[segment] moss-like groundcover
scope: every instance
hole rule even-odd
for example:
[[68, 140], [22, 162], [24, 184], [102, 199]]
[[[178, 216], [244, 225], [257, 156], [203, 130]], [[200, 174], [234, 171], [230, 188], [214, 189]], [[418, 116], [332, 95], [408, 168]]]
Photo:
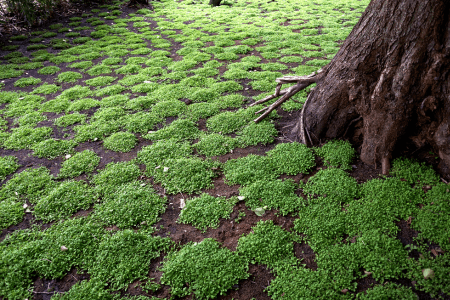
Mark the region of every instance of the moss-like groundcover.
[[[4, 299], [32, 299], [42, 292], [52, 299], [168, 299], [193, 295], [197, 299], [213, 299], [223, 295], [231, 296], [245, 284], [273, 299], [416, 299], [419, 290], [436, 299], [450, 296], [450, 189], [429, 165], [408, 158], [393, 159], [391, 175], [357, 182], [353, 170], [359, 159], [353, 146], [347, 141], [333, 140], [312, 149], [297, 143], [283, 143], [278, 119], [301, 110], [310, 89], [304, 90], [259, 124], [252, 121], [263, 106], [247, 106], [273, 92], [276, 78], [285, 75], [307, 75], [330, 62], [370, 1], [366, 0], [307, 0], [297, 3], [286, 1], [237, 0], [218, 7], [210, 7], [207, 0], [152, 2], [154, 10], [145, 8], [126, 14], [123, 1], [115, 0], [36, 32], [10, 37], [0, 50], [0, 147], [6, 152], [0, 158], [0, 229], [4, 230], [0, 244], [0, 296]], [[67, 280], [75, 269], [89, 279], [79, 280], [66, 292], [35, 285], [36, 277], [52, 283]], [[253, 287], [252, 265], [264, 266], [275, 278], [259, 287]], [[316, 257], [311, 270], [294, 250], [300, 245], [311, 249]], [[398, 237], [401, 225], [417, 236], [404, 245]], [[364, 279], [374, 284], [361, 290], [357, 283]]]

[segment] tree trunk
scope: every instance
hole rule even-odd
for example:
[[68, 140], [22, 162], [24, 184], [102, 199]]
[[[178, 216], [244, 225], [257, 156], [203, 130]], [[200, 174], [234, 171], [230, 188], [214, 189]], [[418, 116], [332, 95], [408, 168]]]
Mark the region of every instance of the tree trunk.
[[221, 1], [222, 0], [210, 0], [209, 3], [209, 5], [211, 5], [215, 7], [215, 6], [219, 6]]
[[450, 167], [450, 83], [449, 79], [450, 53], [450, 0], [372, 0], [358, 23], [354, 28], [335, 57], [324, 69], [317, 81], [317, 85], [310, 94], [294, 130], [300, 140], [306, 134], [312, 143], [317, 143], [321, 139], [329, 139], [341, 137], [352, 127], [360, 122], [363, 141], [361, 151], [361, 158], [365, 163], [373, 165], [382, 164], [384, 170], [388, 169], [392, 151], [397, 145], [399, 138], [406, 135], [413, 140], [418, 147], [428, 144], [435, 148], [441, 159], [440, 167], [444, 169]]

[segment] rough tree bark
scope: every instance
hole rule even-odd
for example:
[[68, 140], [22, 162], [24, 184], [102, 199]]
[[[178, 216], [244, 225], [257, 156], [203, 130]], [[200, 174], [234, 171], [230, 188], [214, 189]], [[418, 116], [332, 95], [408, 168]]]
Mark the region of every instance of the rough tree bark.
[[211, 5], [215, 7], [215, 6], [219, 6], [221, 1], [222, 0], [210, 0], [209, 3], [209, 5]]
[[[450, 158], [450, 1], [442, 0], [372, 0], [363, 15], [331, 62], [318, 74], [300, 78], [290, 78], [298, 84], [292, 89], [296, 92], [313, 82], [317, 83], [305, 103], [294, 130], [300, 142], [315, 144], [320, 140], [342, 137], [352, 127], [359, 123], [362, 127], [363, 141], [361, 151], [361, 158], [365, 163], [373, 165], [382, 164], [383, 173], [388, 173], [391, 154], [399, 139], [408, 136], [419, 148], [429, 143], [439, 154], [441, 160], [440, 167], [443, 172], [449, 174]], [[275, 104], [266, 109], [267, 113], [278, 105]]]

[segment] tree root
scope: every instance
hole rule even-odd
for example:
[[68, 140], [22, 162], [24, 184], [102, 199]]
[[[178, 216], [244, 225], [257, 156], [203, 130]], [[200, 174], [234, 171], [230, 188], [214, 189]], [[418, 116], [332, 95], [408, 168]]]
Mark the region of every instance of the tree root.
[[[255, 113], [257, 114], [262, 113], [262, 115], [255, 119], [254, 122], [258, 122], [265, 118], [269, 114], [276, 108], [289, 99], [294, 95], [300, 91], [304, 89], [310, 85], [319, 81], [323, 76], [322, 69], [316, 72], [315, 72], [310, 75], [306, 76], [287, 76], [276, 79], [277, 85], [275, 91], [275, 93], [269, 96], [250, 105], [252, 106], [263, 103], [278, 97], [283, 96], [271, 105], [264, 108]], [[281, 90], [282, 84], [296, 83], [296, 85]]]

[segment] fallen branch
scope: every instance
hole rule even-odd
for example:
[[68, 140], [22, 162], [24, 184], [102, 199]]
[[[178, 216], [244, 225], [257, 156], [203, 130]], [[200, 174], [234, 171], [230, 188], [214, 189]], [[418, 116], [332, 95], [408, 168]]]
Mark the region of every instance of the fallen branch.
[[[300, 91], [304, 89], [310, 85], [319, 81], [323, 76], [322, 69], [307, 76], [287, 76], [276, 79], [277, 85], [275, 91], [275, 93], [269, 96], [250, 105], [252, 106], [266, 102], [280, 96], [283, 96], [272, 104], [260, 110], [255, 114], [264, 113], [253, 121], [257, 123], [262, 120], [276, 108], [288, 100], [294, 95]], [[288, 84], [291, 83], [296, 83], [296, 85], [281, 90], [281, 86], [284, 84]], [[302, 125], [302, 132], [304, 131]]]

